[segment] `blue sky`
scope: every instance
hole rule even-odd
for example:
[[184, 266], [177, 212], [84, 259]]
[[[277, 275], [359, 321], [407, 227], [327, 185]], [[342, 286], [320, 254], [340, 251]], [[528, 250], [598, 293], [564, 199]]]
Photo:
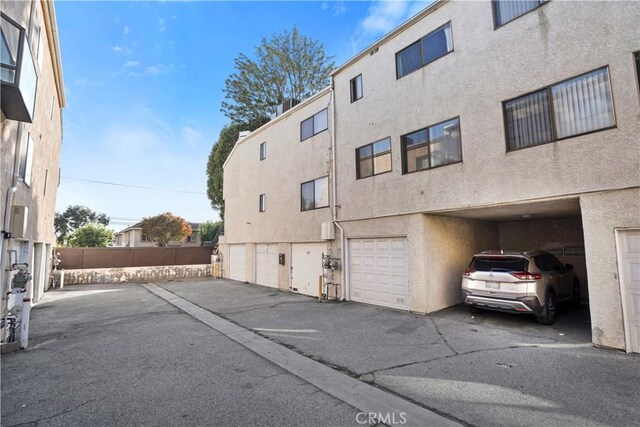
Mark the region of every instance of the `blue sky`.
[[[194, 222], [219, 219], [206, 197], [206, 164], [208, 155], [221, 129], [228, 121], [220, 111], [225, 80], [233, 71], [234, 58], [243, 53], [252, 56], [253, 49], [262, 38], [296, 25], [301, 33], [321, 41], [339, 65], [426, 6], [429, 2], [417, 1], [289, 1], [267, 2], [237, 1], [233, 2], [209, 1], [88, 2], [58, 0], [56, 4], [67, 104], [64, 114], [64, 137], [62, 149], [62, 178], [58, 194], [57, 211], [61, 213], [68, 205], [81, 204], [113, 217], [111, 227], [118, 230], [143, 218], [168, 211]], [[161, 189], [153, 190], [95, 183], [87, 180]]]

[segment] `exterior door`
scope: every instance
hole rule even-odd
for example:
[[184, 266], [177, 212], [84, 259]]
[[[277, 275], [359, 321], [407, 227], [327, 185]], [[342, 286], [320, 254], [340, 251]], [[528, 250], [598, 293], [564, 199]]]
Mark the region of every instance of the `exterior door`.
[[293, 291], [307, 295], [314, 296], [318, 296], [318, 289], [319, 277], [323, 275], [322, 262], [322, 253], [326, 253], [327, 247], [326, 243], [301, 243], [297, 244], [292, 244], [291, 266], [292, 288]]
[[349, 292], [350, 300], [404, 310], [408, 310], [408, 276], [407, 267], [408, 247], [406, 238], [379, 238], [375, 239], [349, 239], [349, 267], [350, 273]]
[[626, 350], [630, 352], [640, 353], [640, 229], [632, 229], [628, 230], [616, 230], [616, 236], [617, 252], [619, 275], [625, 332]]
[[278, 288], [278, 249], [276, 244], [258, 244], [256, 247], [256, 282], [257, 284], [274, 288]]
[[230, 245], [229, 275], [230, 279], [245, 282], [246, 280], [246, 270], [245, 266], [246, 262], [246, 258], [245, 245], [243, 244], [241, 245]]

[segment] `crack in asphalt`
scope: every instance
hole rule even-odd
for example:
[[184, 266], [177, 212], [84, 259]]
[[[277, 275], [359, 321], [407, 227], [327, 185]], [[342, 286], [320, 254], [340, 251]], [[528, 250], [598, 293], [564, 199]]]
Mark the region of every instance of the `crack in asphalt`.
[[81, 407], [93, 402], [97, 399], [91, 399], [81, 403], [71, 408], [66, 409], [62, 411], [47, 417], [39, 418], [38, 419], [24, 422], [7, 426], [8, 427], [15, 427], [32, 424], [37, 424], [43, 421], [49, 420], [71, 412], [75, 411]]

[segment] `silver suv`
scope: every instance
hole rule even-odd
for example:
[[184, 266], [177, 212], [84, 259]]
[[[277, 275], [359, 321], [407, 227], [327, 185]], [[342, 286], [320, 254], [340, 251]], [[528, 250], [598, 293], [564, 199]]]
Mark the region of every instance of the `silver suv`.
[[558, 302], [570, 300], [577, 304], [580, 304], [579, 285], [571, 264], [563, 264], [549, 252], [539, 250], [523, 252], [487, 251], [474, 255], [468, 268], [462, 273], [462, 288], [464, 303], [474, 308], [517, 313], [534, 314], [539, 323], [549, 325], [554, 323], [556, 315], [556, 307]]

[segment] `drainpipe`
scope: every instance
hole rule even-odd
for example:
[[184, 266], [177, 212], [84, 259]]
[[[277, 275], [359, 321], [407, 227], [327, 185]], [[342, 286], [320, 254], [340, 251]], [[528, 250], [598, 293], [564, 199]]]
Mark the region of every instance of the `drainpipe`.
[[333, 76], [331, 76], [331, 104], [332, 108], [331, 121], [331, 144], [332, 182], [332, 222], [337, 227], [340, 232], [341, 246], [341, 263], [342, 267], [341, 272], [341, 278], [343, 287], [341, 300], [345, 300], [348, 293], [348, 283], [346, 247], [346, 240], [344, 230], [337, 220], [338, 217], [337, 210], [339, 206], [337, 203], [337, 181], [336, 150], [336, 135], [335, 118], [336, 114], [335, 105], [335, 89]]

